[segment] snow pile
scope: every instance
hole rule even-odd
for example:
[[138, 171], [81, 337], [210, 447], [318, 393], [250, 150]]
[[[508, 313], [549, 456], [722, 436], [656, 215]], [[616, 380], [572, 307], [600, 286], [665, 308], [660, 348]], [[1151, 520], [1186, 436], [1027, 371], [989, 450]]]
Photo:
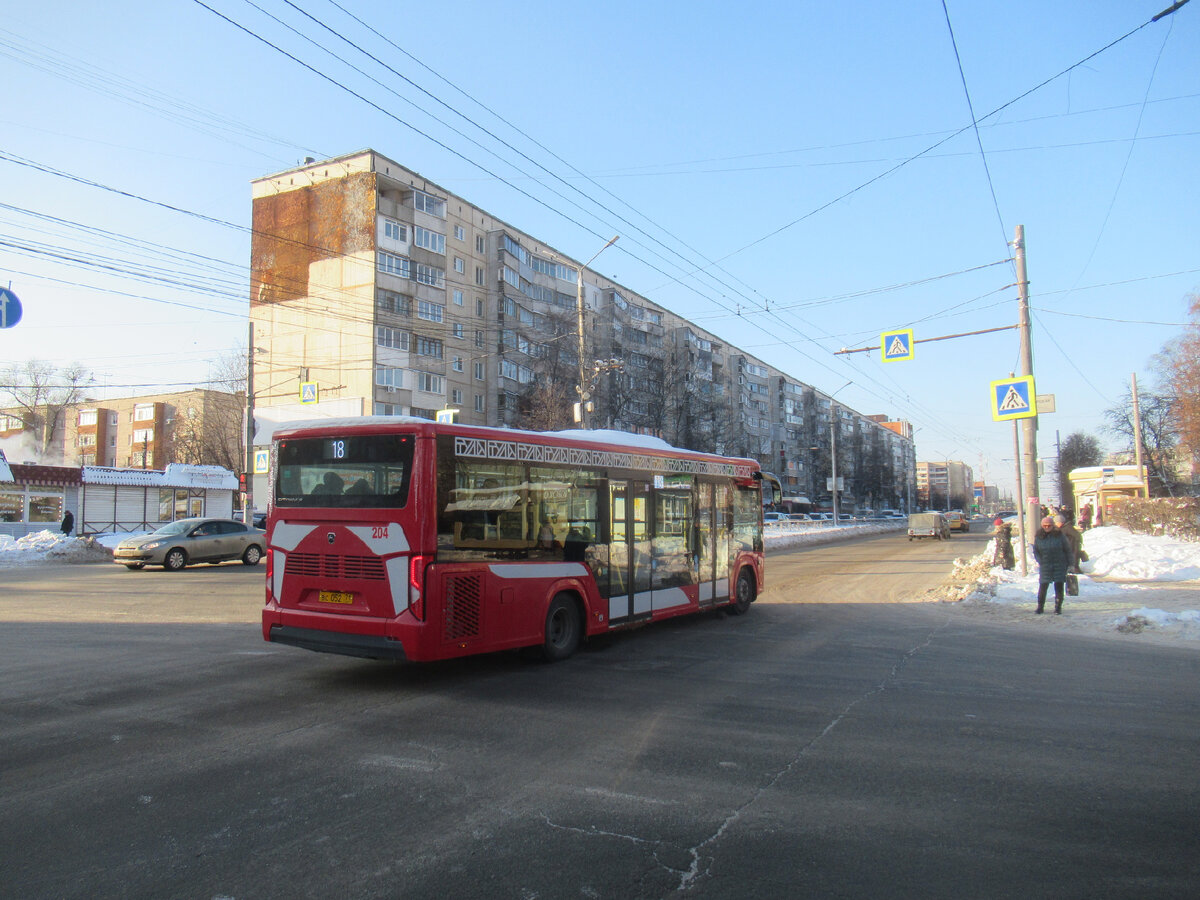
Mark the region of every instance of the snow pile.
[[90, 538], [75, 537], [48, 530], [43, 530], [15, 539], [7, 535], [0, 534], [0, 566], [17, 566], [50, 563], [86, 563], [111, 559], [111, 551]]
[[1091, 559], [1081, 567], [1084, 571], [1095, 577], [1127, 581], [1182, 581], [1200, 579], [1200, 544], [1187, 542], [1168, 537], [1134, 534], [1121, 527], [1105, 527], [1091, 530], [1085, 533], [1084, 548]]
[[[1200, 592], [1189, 590], [1166, 591], [1170, 584], [1200, 578], [1200, 545], [1166, 537], [1134, 534], [1119, 526], [1090, 529], [1084, 536], [1084, 548], [1090, 559], [1081, 565], [1078, 596], [1066, 598], [1065, 611], [1092, 612], [1102, 617], [1105, 625], [1126, 634], [1157, 633], [1200, 641], [1200, 612], [1193, 608], [1160, 609], [1144, 606], [1149, 594], [1156, 588], [1162, 597], [1170, 597], [1176, 607], [1200, 605]], [[1008, 571], [991, 565], [994, 540], [983, 553], [969, 561], [958, 561], [949, 581], [953, 585], [968, 581], [944, 599], [999, 605], [1026, 612], [1035, 606], [1039, 583], [1037, 566], [1030, 551], [1028, 558], [1029, 575], [1022, 577], [1017, 570]], [[1140, 605], [1127, 611], [1119, 610], [1125, 601], [1135, 601]], [[1049, 606], [1053, 601], [1053, 588], [1049, 588]], [[1113, 620], [1112, 613], [1120, 611], [1120, 615]]]

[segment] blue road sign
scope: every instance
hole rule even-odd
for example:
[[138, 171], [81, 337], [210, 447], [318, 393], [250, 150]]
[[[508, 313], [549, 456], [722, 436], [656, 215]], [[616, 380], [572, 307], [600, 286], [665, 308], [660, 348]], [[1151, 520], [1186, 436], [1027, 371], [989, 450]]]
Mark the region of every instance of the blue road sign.
[[914, 342], [912, 329], [881, 333], [881, 357], [883, 362], [909, 360], [914, 359]]
[[312, 404], [318, 402], [319, 394], [317, 382], [302, 382], [300, 385], [300, 392], [299, 399], [302, 404]]
[[0, 328], [9, 328], [14, 326], [20, 321], [22, 314], [22, 307], [18, 298], [10, 289], [0, 288]]
[[991, 381], [992, 415], [994, 420], [1001, 421], [1037, 416], [1037, 410], [1033, 376], [1021, 376]]

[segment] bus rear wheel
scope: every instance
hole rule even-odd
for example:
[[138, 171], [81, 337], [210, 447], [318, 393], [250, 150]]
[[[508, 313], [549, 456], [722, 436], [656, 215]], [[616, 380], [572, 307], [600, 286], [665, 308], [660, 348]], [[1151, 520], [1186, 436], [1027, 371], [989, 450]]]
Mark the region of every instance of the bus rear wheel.
[[743, 571], [737, 580], [735, 598], [727, 609], [731, 615], [743, 615], [748, 611], [756, 595], [756, 586], [750, 571]]
[[579, 645], [582, 633], [582, 621], [578, 605], [569, 595], [559, 594], [554, 598], [549, 607], [545, 622], [542, 655], [547, 662], [555, 662], [567, 659], [575, 652]]

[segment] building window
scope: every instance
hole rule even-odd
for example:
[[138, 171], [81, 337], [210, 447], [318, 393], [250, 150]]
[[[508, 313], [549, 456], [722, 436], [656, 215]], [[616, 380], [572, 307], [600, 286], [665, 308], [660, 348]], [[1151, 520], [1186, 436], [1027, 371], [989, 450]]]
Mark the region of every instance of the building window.
[[383, 326], [377, 326], [377, 335], [376, 342], [378, 346], [386, 347], [399, 350], [408, 350], [410, 346], [409, 341], [409, 334], [406, 330]]
[[437, 198], [421, 190], [414, 190], [413, 195], [413, 204], [415, 209], [422, 211], [439, 218], [445, 218], [445, 201]]
[[485, 380], [485, 370], [483, 362], [476, 362], [474, 365], [474, 378], [479, 381]]
[[154, 429], [139, 429], [132, 432], [131, 444], [138, 445], [152, 442], [154, 439]]
[[84, 433], [82, 434], [78, 434], [76, 444], [77, 447], [84, 447], [95, 446], [97, 442], [97, 436], [93, 433]]
[[419, 300], [417, 314], [418, 318], [440, 323], [444, 318], [444, 307], [443, 305], [424, 300]]
[[462, 322], [455, 322], [452, 326], [453, 337], [460, 339], [464, 338], [464, 330]]
[[484, 302], [482, 298], [476, 298], [476, 313], [477, 317], [484, 317]]
[[459, 389], [452, 389], [451, 394], [451, 402], [460, 406], [463, 401], [463, 392]]
[[443, 358], [443, 341], [418, 335], [416, 341], [416, 351], [418, 355], [441, 359]]
[[453, 301], [455, 305], [461, 306], [465, 305], [464, 304], [463, 290], [453, 290]]
[[381, 386], [395, 388], [399, 388], [403, 386], [403, 369], [397, 367], [381, 366], [377, 366], [376, 371], [375, 384]]
[[377, 255], [377, 267], [380, 272], [404, 279], [410, 279], [410, 259], [384, 251], [379, 251]]
[[145, 421], [154, 419], [154, 409], [153, 405], [139, 405], [135, 407], [132, 416], [132, 421]]
[[485, 285], [485, 272], [483, 268], [477, 266], [475, 272], [475, 281], [477, 285]]
[[453, 262], [455, 272], [462, 275], [465, 271], [465, 264], [463, 259], [455, 256]]
[[444, 378], [443, 376], [416, 370], [416, 390], [428, 393], [441, 394], [444, 392]]
[[438, 267], [417, 263], [414, 268], [413, 279], [420, 283], [440, 288], [444, 287], [444, 270]]
[[475, 330], [475, 346], [482, 349], [485, 345], [485, 333], [481, 330]]
[[414, 245], [440, 254], [445, 254], [445, 236], [437, 232], [418, 226], [414, 226]]
[[411, 315], [411, 298], [379, 287], [376, 292], [376, 305], [379, 310], [405, 316]]
[[477, 235], [476, 240], [476, 247], [477, 253], [481, 254], [485, 254], [485, 243], [483, 235]]
[[384, 237], [399, 242], [407, 241], [405, 225], [393, 219], [384, 218]]
[[464, 362], [462, 356], [454, 356], [452, 359], [452, 369], [457, 372], [464, 372]]
[[461, 241], [465, 241], [465, 229], [460, 225], [455, 224], [454, 227], [454, 236], [456, 240]]
[[96, 425], [98, 420], [98, 410], [87, 410], [80, 412], [78, 424], [81, 426], [89, 426]]

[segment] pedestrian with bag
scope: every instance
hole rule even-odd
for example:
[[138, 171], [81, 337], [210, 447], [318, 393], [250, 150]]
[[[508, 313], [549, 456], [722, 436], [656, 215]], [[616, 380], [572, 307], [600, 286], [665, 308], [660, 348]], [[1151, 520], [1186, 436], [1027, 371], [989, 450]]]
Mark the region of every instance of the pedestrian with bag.
[[1065, 584], [1071, 560], [1071, 548], [1068, 540], [1055, 526], [1055, 520], [1047, 515], [1041, 521], [1041, 527], [1033, 542], [1033, 553], [1039, 567], [1039, 585], [1036, 614], [1043, 613], [1049, 586], [1053, 583], [1055, 591], [1055, 614], [1061, 614], [1065, 591]]
[[1071, 596], [1078, 596], [1079, 589], [1077, 576], [1081, 571], [1079, 563], [1087, 558], [1082, 546], [1083, 542], [1083, 535], [1072, 523], [1069, 515], [1058, 514], [1053, 518], [1058, 529], [1066, 539], [1070, 547], [1070, 559], [1066, 583], [1066, 593]]

